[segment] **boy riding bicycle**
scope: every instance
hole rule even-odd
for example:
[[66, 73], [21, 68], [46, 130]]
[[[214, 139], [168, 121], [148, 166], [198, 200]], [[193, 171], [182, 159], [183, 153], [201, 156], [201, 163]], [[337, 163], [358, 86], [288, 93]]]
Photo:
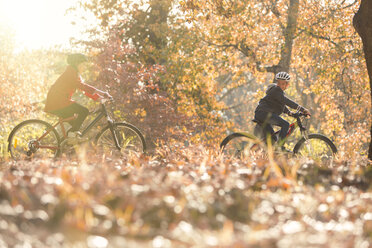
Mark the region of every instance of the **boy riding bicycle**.
[[[272, 84], [268, 86], [265, 97], [260, 100], [258, 105], [255, 111], [255, 120], [262, 124], [263, 132], [263, 137], [267, 138], [267, 135], [271, 135], [274, 142], [277, 142], [278, 146], [280, 146], [282, 150], [285, 150], [284, 146], [285, 138], [287, 134], [289, 127], [289, 123], [279, 116], [284, 112], [290, 116], [294, 115], [286, 106], [295, 109], [307, 115], [311, 115], [309, 111], [295, 102], [285, 96], [284, 91], [288, 88], [289, 84], [290, 76], [287, 72], [280, 72], [275, 75], [275, 80], [276, 84]], [[273, 135], [274, 131], [272, 125], [280, 126], [281, 128], [279, 135], [279, 140], [277, 140], [277, 136]]]
[[69, 137], [76, 137], [80, 135], [79, 130], [90, 111], [85, 107], [73, 101], [71, 98], [74, 92], [78, 89], [84, 91], [85, 95], [95, 100], [99, 97], [111, 97], [109, 93], [99, 90], [88, 84], [84, 83], [79, 73], [82, 63], [89, 61], [85, 55], [77, 53], [75, 54], [68, 55], [67, 60], [68, 65], [65, 71], [56, 81], [51, 87], [48, 93], [44, 111], [56, 115], [61, 118], [65, 119], [75, 115], [78, 117], [68, 122], [71, 124], [71, 128], [67, 132]]

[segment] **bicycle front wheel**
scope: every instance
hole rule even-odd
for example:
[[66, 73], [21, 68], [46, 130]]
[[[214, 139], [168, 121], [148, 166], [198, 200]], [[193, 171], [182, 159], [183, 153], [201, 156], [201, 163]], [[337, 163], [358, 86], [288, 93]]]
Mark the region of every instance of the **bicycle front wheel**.
[[315, 161], [327, 166], [331, 166], [333, 163], [334, 157], [337, 152], [337, 149], [334, 143], [330, 139], [323, 135], [319, 134], [309, 134], [307, 139], [303, 138], [298, 141], [294, 148], [293, 152], [301, 156], [307, 157]]
[[237, 132], [229, 135], [221, 142], [220, 147], [221, 151], [226, 155], [232, 157], [238, 157], [240, 158], [256, 156], [260, 154], [263, 155], [264, 151], [262, 142], [255, 136], [251, 134], [243, 132]]
[[59, 147], [60, 139], [58, 134], [56, 130], [48, 123], [42, 120], [32, 119], [23, 122], [17, 125], [11, 132], [8, 138], [8, 150], [11, 156], [15, 160], [28, 160], [36, 158], [52, 158], [57, 157], [60, 151]]
[[[133, 153], [139, 154], [144, 153], [146, 149], [146, 145], [144, 137], [138, 128], [128, 123], [114, 123], [111, 130], [109, 125], [104, 128], [96, 137], [96, 142], [97, 148], [101, 150], [105, 154], [109, 155], [113, 155], [117, 154], [122, 155]], [[118, 147], [116, 146], [115, 139], [117, 140]]]

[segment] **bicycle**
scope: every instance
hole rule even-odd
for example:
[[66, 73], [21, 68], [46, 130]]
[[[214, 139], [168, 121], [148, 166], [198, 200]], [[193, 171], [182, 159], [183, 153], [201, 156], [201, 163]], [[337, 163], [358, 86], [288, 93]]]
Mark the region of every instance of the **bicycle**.
[[[101, 98], [100, 103], [100, 107], [96, 110], [89, 113], [89, 115], [98, 114], [84, 129], [81, 133], [79, 140], [76, 144], [69, 144], [66, 130], [63, 123], [73, 120], [76, 116], [69, 117], [64, 119], [60, 118], [58, 122], [52, 125], [45, 121], [37, 119], [32, 119], [24, 121], [17, 125], [10, 133], [8, 139], [8, 150], [11, 156], [15, 160], [21, 160], [26, 159], [30, 160], [36, 158], [55, 158], [59, 156], [65, 148], [71, 148], [73, 145], [85, 143], [92, 140], [98, 149], [101, 149], [105, 154], [112, 153], [116, 150], [121, 154], [130, 152], [143, 153], [146, 151], [146, 143], [143, 135], [139, 129], [130, 123], [124, 122], [116, 122], [111, 118], [106, 106], [106, 102], [113, 102], [113, 98], [105, 99]], [[106, 118], [108, 124], [94, 135], [86, 135], [102, 118]], [[62, 139], [56, 129], [60, 125]]]
[[[303, 120], [306, 116], [305, 114], [298, 112], [292, 115], [297, 120], [290, 124], [286, 139], [299, 127], [302, 138], [296, 142], [292, 152], [296, 155], [309, 157], [315, 161], [319, 161], [330, 166], [333, 162], [334, 157], [337, 152], [337, 149], [334, 143], [327, 137], [321, 134], [309, 134], [307, 128], [302, 124]], [[220, 145], [220, 150], [226, 154], [241, 157], [248, 156], [254, 156], [259, 153], [265, 153], [266, 145], [266, 139], [257, 137], [258, 135], [263, 133], [262, 126], [264, 124], [256, 120], [253, 120], [256, 124], [253, 134], [245, 132], [236, 132], [231, 134], [224, 138]], [[278, 139], [279, 131], [277, 131], [271, 136], [275, 135]], [[270, 140], [274, 140], [273, 136]]]

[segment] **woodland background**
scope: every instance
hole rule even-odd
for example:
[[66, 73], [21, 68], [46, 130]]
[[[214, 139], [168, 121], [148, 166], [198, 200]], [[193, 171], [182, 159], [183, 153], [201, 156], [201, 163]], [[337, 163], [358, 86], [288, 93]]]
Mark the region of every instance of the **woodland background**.
[[[126, 237], [128, 244], [139, 242], [153, 247], [207, 245], [244, 246], [249, 244], [267, 247], [297, 244], [294, 235], [304, 235], [304, 246], [311, 245], [311, 235], [327, 233], [312, 245], [323, 247], [340, 244], [350, 247], [367, 247], [371, 244], [372, 222], [371, 202], [372, 196], [368, 184], [371, 174], [367, 166], [367, 155], [370, 138], [371, 114], [371, 94], [362, 43], [352, 24], [354, 15], [359, 7], [359, 1], [309, 0], [254, 0], [250, 1], [206, 0], [90, 0], [77, 3], [69, 12], [80, 23], [85, 23], [83, 11], [96, 17], [96, 25], [87, 22], [86, 40], [71, 39], [74, 50], [83, 52], [93, 59], [82, 75], [87, 82], [110, 93], [115, 99], [115, 118], [133, 123], [141, 129], [151, 147], [149, 156], [103, 161], [85, 157], [17, 164], [11, 162], [6, 151], [8, 134], [15, 125], [24, 119], [39, 118], [53, 122], [57, 119], [42, 112], [48, 89], [65, 68], [66, 51], [58, 49], [18, 51], [6, 25], [0, 26], [0, 160], [2, 164], [0, 195], [2, 207], [0, 225], [4, 243], [15, 244], [27, 236], [28, 243], [48, 246], [48, 242], [63, 247], [70, 240], [87, 240], [87, 245], [108, 241], [112, 246]], [[310, 130], [328, 135], [339, 148], [338, 166], [332, 169], [320, 169], [316, 166], [310, 171], [303, 170], [306, 160], [248, 161], [231, 161], [218, 157], [218, 144], [232, 130], [252, 130], [253, 111], [277, 71], [289, 71], [293, 78], [287, 95], [311, 111]], [[48, 241], [43, 230], [35, 234], [30, 231], [35, 221], [60, 230]], [[275, 173], [261, 177], [256, 174], [278, 163], [287, 173]], [[74, 99], [92, 108], [96, 104], [77, 94]], [[77, 238], [67, 232], [70, 226], [82, 232]], [[309, 204], [306, 212], [298, 204], [303, 201]], [[6, 240], [4, 236], [12, 232], [20, 234]], [[352, 237], [346, 244], [343, 236]], [[94, 185], [105, 185], [103, 190]], [[86, 197], [80, 202], [81, 193]]]

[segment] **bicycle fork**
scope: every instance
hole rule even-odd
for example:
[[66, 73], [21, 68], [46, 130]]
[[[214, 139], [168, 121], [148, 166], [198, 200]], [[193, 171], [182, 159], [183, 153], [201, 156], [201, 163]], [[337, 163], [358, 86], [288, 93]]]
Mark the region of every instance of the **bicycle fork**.
[[311, 144], [310, 144], [308, 132], [305, 128], [305, 130], [301, 130], [301, 133], [305, 141], [304, 142], [305, 147], [306, 145], [308, 152], [311, 154], [309, 155], [313, 154], [313, 148]]
[[306, 142], [309, 138], [308, 135], [308, 131], [307, 130], [303, 130], [302, 132], [301, 130], [301, 133], [305, 140]]
[[114, 139], [115, 146], [120, 152], [121, 148], [118, 140], [117, 133], [115, 131], [114, 125], [113, 122], [114, 124], [113, 120], [109, 119], [108, 118], [108, 122], [109, 128]]

